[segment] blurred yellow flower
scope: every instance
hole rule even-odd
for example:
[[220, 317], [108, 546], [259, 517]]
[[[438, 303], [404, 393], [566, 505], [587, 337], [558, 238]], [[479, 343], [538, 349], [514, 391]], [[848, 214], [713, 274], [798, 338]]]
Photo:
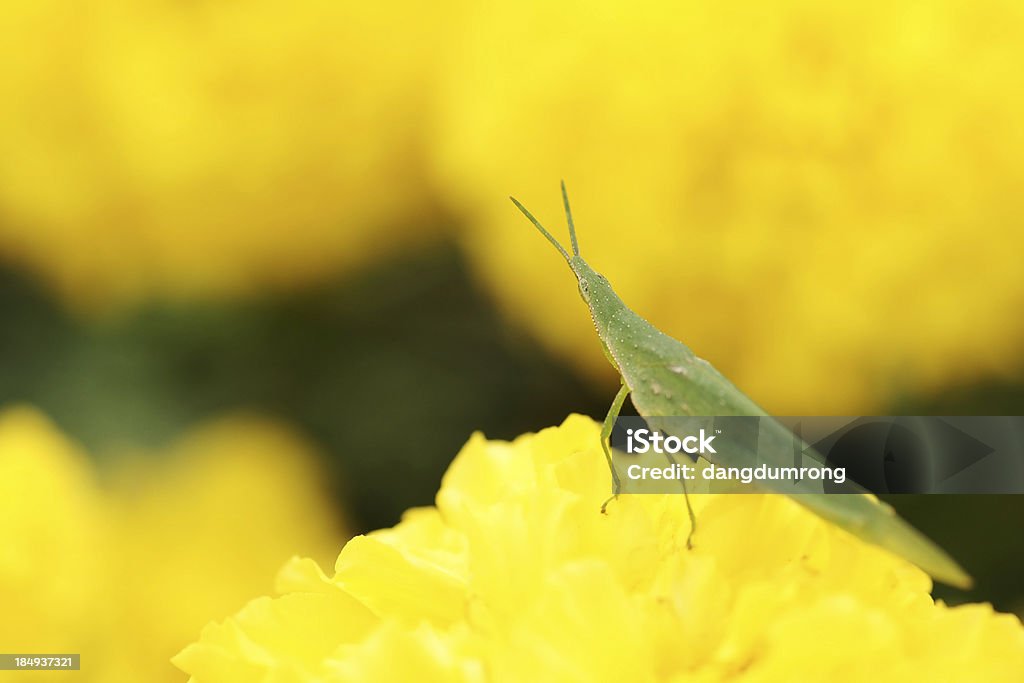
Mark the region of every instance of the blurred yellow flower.
[[509, 203], [498, 200], [511, 192], [564, 237], [557, 179], [567, 178], [583, 254], [639, 312], [710, 359], [762, 404], [780, 414], [859, 412], [886, 405], [885, 399], [913, 390], [929, 391], [980, 376], [1019, 373], [1024, 332], [1024, 273], [1018, 264], [1024, 241], [1024, 74], [1024, 6], [1011, 0], [837, 3], [779, 0], [768, 2], [523, 3], [479, 6], [447, 66], [439, 130], [433, 137], [438, 183], [472, 228], [465, 240], [480, 273], [513, 317], [520, 319], [566, 358], [612, 383], [612, 377], [565, 267]]
[[6, 132], [0, 145], [0, 257], [31, 265], [80, 308], [110, 307], [150, 296], [175, 298], [216, 297], [311, 281], [394, 249], [394, 242], [410, 249], [432, 224], [422, 151], [423, 98], [430, 90], [437, 31], [447, 21], [445, 4], [256, 1], [242, 3], [97, 0], [69, 5], [51, 0], [13, 0], [4, 4], [0, 33], [0, 126]]
[[[69, 444], [45, 418], [32, 409], [16, 408], [0, 412], [0, 531], [5, 539], [0, 555], [0, 599], [6, 617], [0, 621], [0, 639], [6, 652], [81, 652], [83, 681], [180, 681], [180, 675], [168, 661], [214, 613], [227, 617], [255, 593], [267, 592], [280, 565], [297, 551], [327, 558], [345, 536], [322, 483], [310, 446], [281, 426], [251, 418], [226, 418], [194, 431], [164, 453], [125, 457], [109, 469], [109, 482], [98, 483], [88, 459]], [[65, 680], [67, 672], [53, 672], [53, 680]]]
[[609, 485], [598, 441], [599, 426], [587, 418], [572, 415], [563, 425], [505, 443], [474, 435], [446, 474], [435, 507], [411, 510], [396, 527], [353, 538], [343, 549], [330, 578], [310, 559], [294, 559], [278, 575], [279, 598], [259, 597], [229, 619], [205, 627], [200, 638], [174, 659], [195, 683], [402, 681], [792, 681], [1019, 680], [1024, 673], [1024, 628], [1015, 616], [995, 614], [987, 604], [949, 608], [930, 599], [930, 579], [912, 566], [825, 523], [778, 495], [695, 495], [699, 522], [692, 551], [685, 547], [690, 525], [681, 496], [622, 496], [604, 516], [598, 511]]
[[106, 580], [108, 539], [104, 531], [104, 503], [88, 458], [60, 435], [42, 415], [25, 407], [0, 411], [0, 592], [3, 616], [0, 620], [0, 642], [5, 653], [71, 653], [93, 646], [97, 603], [94, 589]]

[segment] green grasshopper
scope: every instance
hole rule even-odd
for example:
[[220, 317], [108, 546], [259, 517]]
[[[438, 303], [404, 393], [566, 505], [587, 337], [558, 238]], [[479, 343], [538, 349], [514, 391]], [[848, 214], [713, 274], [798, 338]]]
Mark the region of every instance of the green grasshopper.
[[[581, 257], [564, 181], [562, 195], [571, 240], [572, 256], [519, 201], [511, 197], [514, 204], [559, 251], [578, 280], [579, 292], [589, 309], [605, 355], [621, 376], [621, 386], [612, 403], [601, 432], [601, 443], [612, 474], [614, 499], [622, 486], [611, 457], [610, 438], [615, 421], [627, 396], [632, 395], [632, 401], [639, 414], [645, 418], [672, 416], [768, 416], [763, 410], [705, 360], [697, 356], [683, 343], [663, 333], [624, 304], [605, 277], [599, 274]], [[807, 492], [786, 490], [793, 499], [820, 517], [864, 540], [905, 558], [942, 582], [963, 588], [971, 587], [972, 579], [948, 554], [895, 514], [891, 507], [866, 494], [825, 494], [808, 488]], [[792, 456], [795, 436], [774, 420], [769, 420], [777, 429], [768, 448], [759, 448], [757, 457], [771, 465], [782, 465]], [[718, 466], [730, 466], [728, 453], [720, 453], [710, 459]], [[758, 482], [762, 489], [773, 491], [773, 482]], [[696, 522], [687, 496], [691, 519], [691, 535]]]

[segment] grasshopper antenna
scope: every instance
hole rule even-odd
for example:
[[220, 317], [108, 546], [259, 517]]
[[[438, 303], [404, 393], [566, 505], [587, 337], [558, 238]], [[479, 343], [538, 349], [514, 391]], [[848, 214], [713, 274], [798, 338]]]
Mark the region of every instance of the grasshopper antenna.
[[580, 253], [576, 234], [568, 197], [565, 183], [563, 179], [561, 182], [561, 189], [564, 207], [568, 224], [573, 254], [577, 257], [579, 257]]
[[558, 250], [571, 267], [571, 258], [564, 248], [541, 224], [518, 200], [510, 196], [511, 200], [515, 205], [533, 224]]

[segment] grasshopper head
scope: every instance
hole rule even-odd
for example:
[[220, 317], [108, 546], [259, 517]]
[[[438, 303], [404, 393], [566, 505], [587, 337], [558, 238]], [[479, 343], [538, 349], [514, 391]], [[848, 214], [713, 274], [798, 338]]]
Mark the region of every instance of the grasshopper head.
[[517, 207], [549, 241], [555, 246], [577, 278], [580, 296], [588, 307], [601, 341], [604, 354], [611, 364], [618, 369], [617, 362], [609, 350], [606, 339], [609, 333], [609, 321], [614, 321], [625, 306], [614, 292], [608, 280], [592, 268], [580, 255], [573, 221], [564, 181], [561, 188], [570, 234], [572, 249], [572, 255], [553, 237], [523, 205], [514, 198], [510, 198]]
[[534, 216], [514, 197], [510, 198], [517, 207], [559, 252], [565, 260], [577, 278], [580, 296], [593, 313], [596, 305], [614, 295], [606, 278], [594, 270], [589, 265], [580, 255], [573, 220], [564, 181], [561, 186], [572, 247], [572, 255], [567, 251], [550, 232], [546, 230]]
[[553, 244], [563, 257], [577, 278], [580, 294], [585, 303], [590, 307], [595, 289], [602, 289], [608, 287], [608, 280], [592, 269], [580, 255], [579, 248], [564, 180], [561, 184], [562, 195], [568, 224], [572, 249], [572, 256], [565, 249], [551, 233], [547, 231], [533, 215], [514, 197], [509, 197], [517, 207], [549, 241]]
[[577, 278], [579, 291], [582, 299], [588, 306], [592, 305], [593, 299], [600, 297], [603, 291], [610, 287], [607, 278], [597, 272], [584, 260], [578, 256], [574, 256], [569, 260], [569, 264]]

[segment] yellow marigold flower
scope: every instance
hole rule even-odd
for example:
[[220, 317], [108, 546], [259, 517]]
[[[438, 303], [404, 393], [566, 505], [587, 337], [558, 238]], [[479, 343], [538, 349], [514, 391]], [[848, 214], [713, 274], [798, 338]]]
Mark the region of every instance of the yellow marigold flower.
[[70, 300], [82, 307], [107, 307], [152, 295], [167, 297], [222, 296], [302, 283], [360, 264], [401, 242], [408, 249], [430, 225], [420, 130], [439, 29], [447, 20], [444, 4], [251, 1], [246, 3], [101, 0], [71, 5], [51, 0], [12, 0], [6, 3], [0, 28], [0, 127], [6, 131], [0, 159], [0, 254], [42, 272]]
[[[309, 445], [279, 424], [239, 416], [216, 421], [189, 434], [164, 453], [126, 456], [106, 470], [102, 485], [87, 458], [71, 446], [48, 421], [32, 409], [20, 408], [0, 412], [0, 532], [5, 540], [0, 551], [0, 604], [4, 605], [4, 618], [0, 620], [0, 639], [6, 652], [77, 652], [83, 654], [80, 680], [100, 682], [179, 681], [181, 676], [168, 661], [214, 613], [227, 617], [253, 595], [270, 590], [279, 565], [297, 551], [323, 557], [344, 538]], [[67, 672], [38, 675], [64, 681]]]
[[437, 172], [449, 201], [468, 216], [467, 244], [482, 276], [508, 310], [571, 362], [613, 381], [561, 260], [552, 254], [514, 208], [495, 199], [512, 192], [552, 229], [562, 225], [557, 179], [567, 178], [584, 255], [637, 311], [711, 360], [770, 410], [782, 414], [859, 412], [880, 406], [893, 394], [1021, 371], [1023, 276], [1017, 257], [1024, 249], [1024, 210], [1018, 189], [1024, 185], [1024, 72], [1016, 67], [1024, 57], [1024, 13], [1014, 0], [832, 3], [775, 0], [766, 2], [522, 3], [478, 10], [448, 71], [437, 148]]
[[397, 526], [353, 539], [343, 548], [330, 578], [311, 560], [293, 559], [278, 576], [278, 598], [259, 597], [231, 618], [205, 627], [199, 640], [174, 658], [194, 683], [281, 681], [336, 683], [371, 680], [477, 681], [789, 681], [1019, 680], [1024, 673], [1024, 628], [1015, 616], [996, 614], [987, 604], [950, 608], [929, 598], [930, 580], [920, 570], [823, 522], [783, 496], [707, 495], [695, 497], [699, 522], [692, 551], [685, 546], [690, 524], [681, 496], [624, 496], [599, 514], [609, 483], [598, 441], [599, 426], [586, 417], [570, 416], [563, 425], [505, 443], [474, 435], [447, 472], [434, 507], [411, 510]]

